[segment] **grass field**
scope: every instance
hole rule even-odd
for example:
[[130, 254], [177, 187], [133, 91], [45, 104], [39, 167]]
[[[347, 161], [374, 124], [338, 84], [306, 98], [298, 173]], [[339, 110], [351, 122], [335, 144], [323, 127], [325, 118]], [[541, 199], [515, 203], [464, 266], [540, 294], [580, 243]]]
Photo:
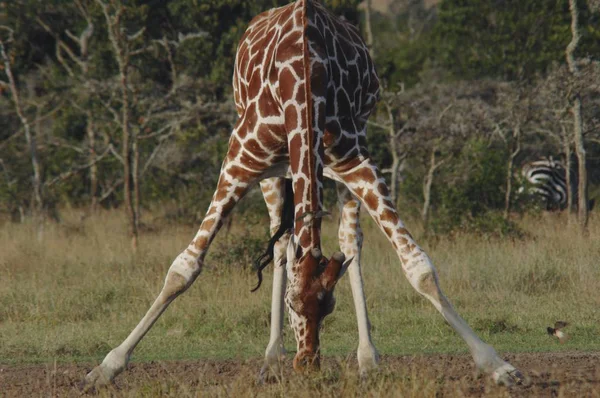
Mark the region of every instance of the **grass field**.
[[[142, 235], [140, 249], [135, 257], [131, 253], [121, 213], [107, 212], [90, 217], [82, 224], [71, 221], [45, 227], [43, 242], [37, 242], [34, 228], [30, 225], [4, 224], [0, 230], [0, 363], [10, 367], [40, 364], [89, 364], [99, 362], [110, 349], [119, 344], [136, 324], [160, 290], [166, 272], [172, 260], [187, 244], [195, 232], [193, 227], [155, 224], [153, 230]], [[501, 352], [600, 351], [600, 263], [600, 229], [593, 219], [588, 237], [582, 237], [559, 216], [521, 219], [520, 225], [529, 235], [521, 241], [473, 235], [456, 236], [422, 243], [438, 268], [442, 287], [459, 312], [482, 338]], [[248, 267], [255, 247], [266, 234], [267, 219], [252, 223], [236, 223], [227, 237], [219, 235], [206, 262], [205, 270], [192, 288], [176, 300], [138, 347], [133, 357], [133, 363], [160, 360], [252, 361], [262, 356], [268, 339], [270, 286], [270, 271], [263, 286], [257, 293], [249, 293], [256, 280]], [[417, 295], [405, 279], [390, 245], [363, 215], [365, 237], [363, 268], [374, 341], [381, 354], [391, 356], [418, 354], [461, 354], [467, 353], [466, 347], [428, 301]], [[343, 279], [336, 290], [337, 308], [325, 321], [322, 333], [322, 349], [325, 357], [352, 357], [358, 343], [349, 283]], [[563, 345], [546, 335], [546, 328], [557, 320], [569, 321], [570, 340]], [[336, 223], [333, 217], [325, 226], [325, 253], [330, 254], [336, 247]], [[286, 346], [289, 352], [295, 349], [292, 334], [286, 326]], [[420, 235], [418, 224], [413, 229]]]

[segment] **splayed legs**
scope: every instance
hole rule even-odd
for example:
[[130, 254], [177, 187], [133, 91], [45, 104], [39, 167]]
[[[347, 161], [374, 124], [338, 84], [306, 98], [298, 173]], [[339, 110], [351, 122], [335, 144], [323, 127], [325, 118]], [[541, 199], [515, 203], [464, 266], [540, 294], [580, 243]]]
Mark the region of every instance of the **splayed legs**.
[[374, 164], [367, 156], [336, 171], [339, 179], [345, 183], [352, 193], [362, 201], [371, 216], [393, 245], [400, 259], [404, 273], [414, 289], [429, 300], [467, 344], [478, 368], [492, 376], [495, 381], [500, 384], [511, 384], [521, 381], [522, 376], [514, 367], [500, 358], [493, 348], [481, 340], [458, 314], [440, 288], [437, 273], [428, 255], [418, 246], [400, 219], [390, 198], [389, 191], [385, 182]]

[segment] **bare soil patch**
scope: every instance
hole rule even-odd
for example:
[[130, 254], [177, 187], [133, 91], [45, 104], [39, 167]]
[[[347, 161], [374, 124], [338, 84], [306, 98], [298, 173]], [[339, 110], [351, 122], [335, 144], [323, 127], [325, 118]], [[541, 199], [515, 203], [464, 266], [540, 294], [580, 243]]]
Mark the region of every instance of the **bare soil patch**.
[[[506, 354], [505, 358], [519, 368], [528, 378], [527, 385], [505, 388], [495, 386], [488, 377], [477, 376], [471, 357], [466, 355], [382, 356], [380, 369], [364, 381], [357, 377], [357, 366], [355, 360], [328, 358], [324, 360], [322, 373], [307, 376], [295, 375], [291, 369], [291, 360], [286, 361], [282, 382], [265, 385], [257, 385], [254, 380], [261, 366], [261, 359], [242, 361], [162, 361], [143, 363], [132, 363], [127, 371], [116, 379], [115, 385], [94, 393], [106, 396], [311, 396], [316, 393], [322, 396], [466, 396], [470, 397], [489, 396], [569, 396], [576, 397], [600, 396], [600, 352], [564, 352], [560, 353], [536, 353]], [[58, 364], [16, 366], [0, 365], [0, 397], [47, 396], [81, 396], [80, 382], [93, 365]]]

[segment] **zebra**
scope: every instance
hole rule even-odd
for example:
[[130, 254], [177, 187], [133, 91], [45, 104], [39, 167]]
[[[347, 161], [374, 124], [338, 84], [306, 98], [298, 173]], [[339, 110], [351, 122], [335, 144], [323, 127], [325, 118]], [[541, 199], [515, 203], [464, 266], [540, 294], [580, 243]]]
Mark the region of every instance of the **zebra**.
[[[570, 179], [571, 188], [567, 183], [567, 170], [561, 162], [550, 157], [526, 163], [521, 169], [521, 174], [525, 186], [520, 187], [517, 192], [520, 194], [525, 193], [532, 197], [540, 198], [545, 204], [547, 211], [561, 211], [567, 209], [568, 205], [568, 196], [571, 192], [573, 196], [573, 203], [577, 204], [577, 186], [576, 175]], [[588, 201], [588, 210], [592, 210], [596, 201], [592, 199]]]
[[531, 196], [541, 198], [545, 203], [547, 211], [558, 211], [566, 209], [568, 202], [568, 195], [569, 190], [567, 185], [566, 170], [561, 162], [550, 158], [533, 161], [524, 164], [521, 170], [521, 175], [526, 185], [519, 188], [518, 193], [526, 193]]

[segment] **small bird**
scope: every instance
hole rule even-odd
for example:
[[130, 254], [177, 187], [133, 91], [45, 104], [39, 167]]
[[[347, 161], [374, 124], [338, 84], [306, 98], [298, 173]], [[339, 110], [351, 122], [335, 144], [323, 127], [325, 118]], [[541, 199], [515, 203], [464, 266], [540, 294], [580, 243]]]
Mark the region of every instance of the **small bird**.
[[556, 321], [554, 327], [555, 328], [549, 327], [547, 327], [547, 332], [550, 336], [554, 336], [558, 338], [560, 343], [564, 343], [568, 339], [568, 335], [561, 330], [561, 329], [565, 328], [568, 324], [567, 322], [563, 321]]

